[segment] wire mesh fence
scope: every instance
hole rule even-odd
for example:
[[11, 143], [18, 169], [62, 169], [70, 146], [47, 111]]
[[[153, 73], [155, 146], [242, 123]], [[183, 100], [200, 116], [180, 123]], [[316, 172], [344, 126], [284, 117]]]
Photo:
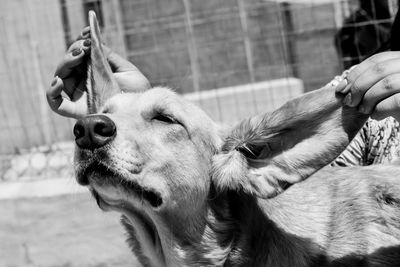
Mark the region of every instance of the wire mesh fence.
[[[133, 62], [149, 79], [153, 85], [169, 86], [201, 106], [217, 121], [229, 123], [253, 114], [272, 110], [291, 97], [322, 86], [350, 64], [355, 64], [380, 47], [388, 38], [392, 21], [397, 9], [397, 0], [382, 1], [330, 0], [168, 0], [22, 0], [18, 1], [6, 0], [0, 3], [0, 55], [0, 79], [2, 86], [0, 101], [0, 141], [0, 180], [8, 180], [47, 178], [63, 175], [72, 176], [72, 133], [73, 121], [54, 115], [49, 109], [44, 95], [57, 63], [63, 57], [64, 52], [85, 25], [88, 10], [95, 10], [98, 14], [107, 45]], [[353, 42], [353, 51], [348, 50], [349, 42]]]

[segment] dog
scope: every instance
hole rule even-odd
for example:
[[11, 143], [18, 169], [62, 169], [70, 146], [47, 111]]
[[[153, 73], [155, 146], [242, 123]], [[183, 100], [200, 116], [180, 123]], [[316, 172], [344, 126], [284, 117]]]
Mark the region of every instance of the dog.
[[332, 266], [400, 266], [400, 168], [394, 164], [366, 167], [327, 167], [346, 147], [368, 118], [353, 108], [342, 106], [341, 96], [335, 94], [333, 88], [325, 88], [311, 92], [288, 102], [274, 112], [253, 117], [243, 121], [231, 129], [225, 130], [212, 121], [202, 110], [168, 89], [159, 87], [137, 93], [121, 93], [103, 53], [100, 34], [95, 14], [90, 11], [89, 16], [92, 43], [88, 74], [89, 115], [77, 121], [74, 130], [76, 147], [74, 162], [77, 182], [89, 188], [101, 209], [121, 212], [122, 223], [128, 234], [128, 244], [143, 266], [275, 266], [279, 267]]

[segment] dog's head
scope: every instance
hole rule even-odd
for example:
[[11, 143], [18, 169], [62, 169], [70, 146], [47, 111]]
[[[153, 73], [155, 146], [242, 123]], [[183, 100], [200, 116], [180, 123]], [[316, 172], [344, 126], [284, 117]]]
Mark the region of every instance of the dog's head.
[[73, 129], [76, 139], [75, 167], [78, 183], [89, 186], [102, 208], [129, 206], [136, 209], [148, 209], [159, 212], [167, 210], [171, 213], [175, 211], [188, 216], [192, 210], [198, 210], [207, 197], [210, 185], [211, 158], [218, 148], [220, 139], [216, 125], [203, 111], [168, 89], [156, 88], [143, 92], [131, 93], [121, 93], [109, 67], [103, 52], [98, 26], [94, 13], [89, 13], [89, 19], [91, 30], [92, 46], [88, 74], [89, 109], [92, 114], [79, 120]]
[[207, 197], [210, 184], [209, 174], [212, 155], [217, 151], [219, 137], [216, 126], [203, 111], [183, 99], [168, 89], [162, 88], [155, 88], [142, 93], [128, 93], [115, 95], [104, 104], [97, 114], [90, 115], [78, 121], [75, 127], [76, 142], [77, 144], [75, 161], [78, 181], [82, 184], [89, 184], [97, 196], [110, 204], [133, 204], [145, 208], [149, 208], [158, 210], [171, 209], [177, 210], [182, 213], [198, 208], [199, 203]]

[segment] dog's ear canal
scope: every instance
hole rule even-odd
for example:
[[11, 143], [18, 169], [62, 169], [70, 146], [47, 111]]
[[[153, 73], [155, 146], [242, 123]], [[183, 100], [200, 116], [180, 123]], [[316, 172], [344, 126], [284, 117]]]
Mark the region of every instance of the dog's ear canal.
[[360, 113], [354, 108], [343, 107], [341, 96], [335, 95], [334, 88], [324, 88], [304, 95], [287, 103], [272, 113], [255, 116], [243, 121], [231, 131], [226, 138], [220, 153], [213, 158], [213, 181], [216, 189], [221, 191], [232, 190], [241, 190], [263, 198], [273, 197], [287, 189], [291, 185], [306, 179], [315, 172], [332, 162], [342, 152], [364, 124], [368, 116]]
[[99, 24], [94, 11], [88, 11], [91, 40], [91, 47], [90, 56], [88, 60], [87, 85], [88, 99], [88, 108], [90, 114], [97, 113], [104, 104], [107, 99], [116, 94], [121, 92], [121, 91], [115, 79], [102, 46], [103, 46], [101, 37]]

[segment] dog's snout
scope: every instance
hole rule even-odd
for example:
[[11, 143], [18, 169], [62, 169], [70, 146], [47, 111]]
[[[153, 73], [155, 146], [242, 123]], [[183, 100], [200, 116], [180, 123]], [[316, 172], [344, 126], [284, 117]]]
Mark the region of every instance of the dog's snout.
[[94, 150], [101, 147], [113, 140], [117, 133], [115, 124], [111, 119], [104, 115], [92, 115], [81, 119], [76, 122], [73, 132], [75, 136], [75, 141], [79, 148]]

